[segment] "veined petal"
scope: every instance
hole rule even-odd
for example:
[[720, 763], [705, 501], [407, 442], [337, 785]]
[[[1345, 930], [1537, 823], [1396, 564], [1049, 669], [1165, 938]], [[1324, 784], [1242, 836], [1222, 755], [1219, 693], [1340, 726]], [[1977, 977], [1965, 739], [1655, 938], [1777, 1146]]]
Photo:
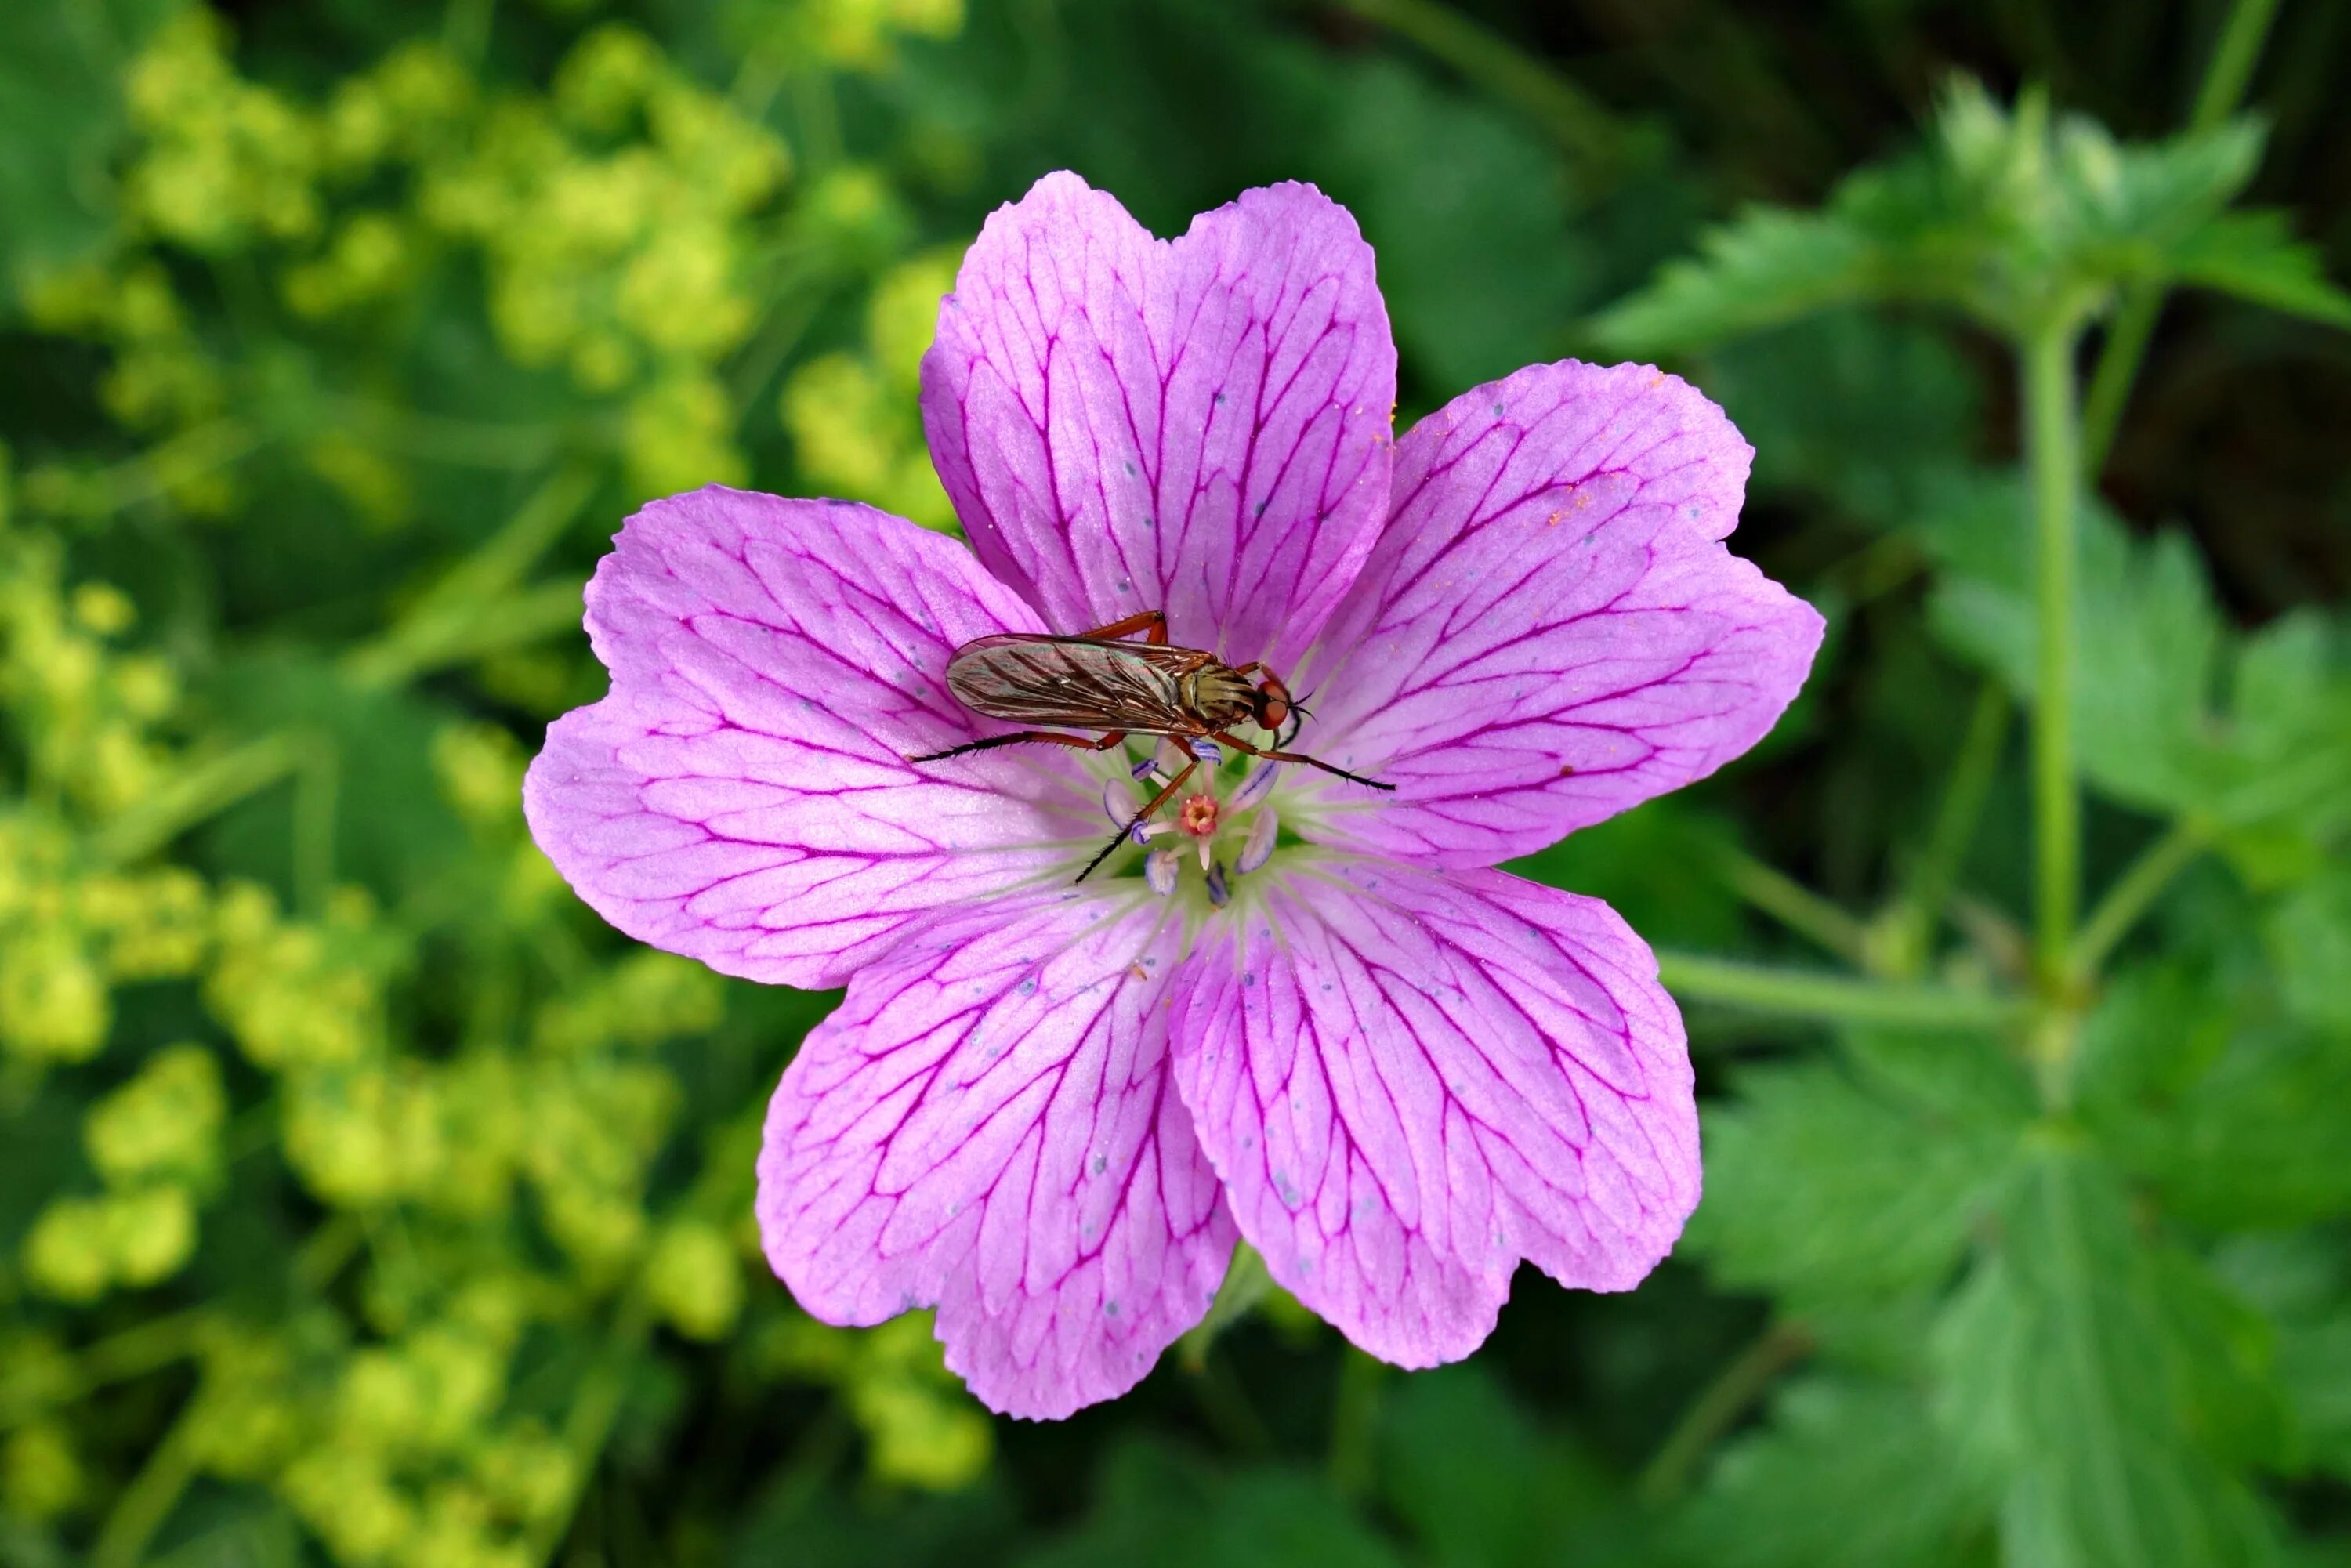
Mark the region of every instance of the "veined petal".
[[991, 216], [966, 259], [923, 370], [925, 423], [934, 459], [978, 557], [1062, 632], [1164, 608], [1174, 642], [1285, 667], [1336, 605], [1386, 518], [1395, 358], [1370, 251], [1346, 212], [1307, 184], [1250, 190], [1171, 243], [1153, 239], [1113, 198], [1061, 172]]
[[1399, 443], [1393, 521], [1292, 688], [1311, 692], [1317, 719], [1299, 747], [1395, 785], [1390, 796], [1309, 777], [1297, 782], [1324, 797], [1325, 838], [1426, 865], [1479, 867], [1547, 846], [1570, 832], [1708, 774], [1766, 735], [1802, 684], [1823, 633], [1820, 615], [1719, 543], [1734, 528], [1752, 452], [1719, 409], [1682, 381], [1638, 364], [1602, 368], [1570, 361], [1532, 367], [1466, 394], [1416, 425]]
[[651, 504], [629, 520], [587, 591], [587, 629], [613, 681], [608, 697], [556, 721], [525, 782], [525, 809], [535, 839], [584, 900], [626, 934], [737, 976], [810, 988], [832, 987], [930, 911], [993, 895], [1065, 864], [1070, 846], [1096, 836], [1097, 790], [1076, 762], [1033, 748], [914, 765], [903, 758], [975, 737], [978, 721], [948, 695], [942, 675], [951, 650], [974, 636], [1039, 629], [1034, 612], [952, 540], [862, 506], [775, 497], [712, 487]]
[[1023, 1417], [1056, 1417], [1128, 1390], [1209, 1306], [1234, 1245], [1232, 1222], [1166, 1074], [1166, 977], [1176, 962], [1182, 932], [1167, 905], [1131, 883], [1115, 891], [1031, 893], [931, 924], [852, 980], [842, 1008], [810, 1032], [773, 1097], [760, 1160], [758, 1214], [768, 1260], [806, 1310], [828, 1322], [865, 1325], [932, 1304], [948, 1364], [990, 1407]]
[[1647, 947], [1605, 904], [1489, 871], [1437, 873], [1334, 856], [1272, 877], [1239, 917], [1214, 921], [1175, 987], [1175, 1078], [1243, 1234], [1262, 1254], [1273, 1277], [1366, 1351], [1417, 1367], [1464, 1357], [1488, 1335], [1521, 1257], [1570, 1287], [1614, 1291], [1635, 1285], [1670, 1249], [1699, 1194], [1698, 1132], [1682, 1024]]

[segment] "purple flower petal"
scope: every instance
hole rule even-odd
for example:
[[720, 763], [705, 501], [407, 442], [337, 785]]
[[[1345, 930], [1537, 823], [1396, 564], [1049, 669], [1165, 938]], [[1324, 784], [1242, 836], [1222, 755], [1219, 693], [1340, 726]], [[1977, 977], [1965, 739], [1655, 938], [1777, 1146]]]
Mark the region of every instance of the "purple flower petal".
[[1233, 1225], [1181, 1103], [1166, 1086], [1165, 976], [1177, 959], [1181, 919], [1132, 884], [1115, 894], [1043, 891], [936, 921], [852, 979], [841, 1009], [810, 1032], [772, 1100], [759, 1163], [758, 1218], [768, 1260], [809, 1312], [831, 1323], [870, 1325], [917, 1306], [935, 1305], [948, 1364], [990, 1407], [1019, 1416], [1052, 1418], [1128, 1390], [1209, 1307], [1233, 1248]]
[[810, 988], [837, 986], [932, 909], [967, 904], [1056, 869], [1097, 831], [1098, 791], [1078, 761], [1034, 747], [914, 765], [903, 758], [973, 737], [977, 721], [946, 692], [942, 673], [950, 650], [973, 636], [1039, 629], [1034, 613], [952, 540], [862, 507], [761, 496], [712, 487], [651, 504], [629, 521], [587, 591], [587, 628], [613, 680], [608, 697], [556, 721], [525, 782], [525, 807], [535, 840], [584, 899], [624, 933], [737, 976]]
[[1175, 988], [1175, 1077], [1244, 1236], [1262, 1253], [1274, 1278], [1365, 1350], [1399, 1364], [1420, 1367], [1465, 1356], [1489, 1333], [1521, 1257], [1570, 1287], [1628, 1290], [1667, 1253], [1699, 1194], [1698, 1129], [1683, 1029], [1648, 949], [1605, 904], [1491, 872], [1434, 873], [1349, 860], [1279, 873], [1244, 925], [1215, 922]]
[[1644, 366], [1566, 363], [1531, 367], [1466, 394], [1419, 423], [1399, 442], [1393, 521], [1293, 689], [1312, 690], [1316, 719], [1298, 747], [1397, 786], [1392, 797], [1308, 779], [1326, 797], [1330, 835], [1383, 854], [1447, 867], [1482, 866], [1544, 847], [1570, 832], [1708, 774], [1765, 735], [1801, 686], [1823, 633], [1820, 615], [1719, 543], [1735, 526], [1751, 452], [1719, 409], [1683, 382]]
[[925, 423], [934, 459], [979, 559], [1029, 598], [1056, 632], [1074, 632], [1153, 608], [1165, 610], [1174, 642], [1286, 667], [1335, 606], [1385, 521], [1395, 357], [1371, 253], [1347, 213], [1307, 184], [1250, 190], [1172, 243], [1155, 240], [1110, 196], [1061, 172], [991, 216], [966, 259], [923, 370]]

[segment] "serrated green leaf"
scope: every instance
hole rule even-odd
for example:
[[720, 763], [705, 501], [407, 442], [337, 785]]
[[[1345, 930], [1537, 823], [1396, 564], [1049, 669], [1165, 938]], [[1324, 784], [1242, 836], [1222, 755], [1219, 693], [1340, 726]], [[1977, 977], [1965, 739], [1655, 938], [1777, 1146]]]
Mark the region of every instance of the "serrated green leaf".
[[[2077, 748], [2085, 776], [2116, 799], [2164, 813], [2207, 804], [2199, 767], [2220, 634], [2219, 617], [2194, 547], [2176, 534], [2138, 545], [2111, 513], [2091, 501], [2080, 517], [2075, 611]], [[2022, 490], [2010, 476], [1954, 476], [1944, 482], [1918, 524], [1921, 538], [1944, 567], [1930, 604], [1930, 624], [1945, 644], [2001, 676], [2019, 696], [2031, 701], [2037, 677], [2038, 622], [2030, 526]]]
[[2104, 304], [2123, 283], [2203, 284], [2323, 319], [2339, 319], [2340, 298], [2277, 225], [2223, 217], [2255, 170], [2264, 137], [2260, 123], [2246, 118], [2148, 144], [2120, 144], [2102, 127], [2080, 116], [2050, 117], [2041, 98], [2028, 93], [2011, 110], [1963, 78], [1947, 91], [1925, 147], [1846, 176], [1816, 212], [1758, 206], [1700, 236], [1698, 257], [1667, 265], [1649, 286], [1604, 312], [1593, 326], [1603, 342], [1624, 353], [1653, 354], [1698, 349], [1834, 306], [1914, 299], [1954, 308], [2013, 337], [2047, 319], [2076, 319]]
[[2304, 1224], [2351, 1213], [2351, 1164], [2342, 1157], [2340, 1107], [2351, 1094], [2351, 1033], [2251, 1019], [2254, 998], [2227, 991], [2189, 965], [2173, 964], [2136, 968], [2116, 977], [2085, 1028], [2075, 1083], [2082, 1113], [2115, 1158], [2160, 1196], [2168, 1212], [2222, 1229]]
[[2325, 277], [2321, 252], [2294, 236], [2285, 214], [2272, 210], [2220, 214], [2169, 246], [2169, 274], [2179, 282], [2207, 287], [2276, 310], [2340, 328], [2351, 328], [2351, 296]]
[[[2185, 536], [2168, 532], [2140, 541], [2105, 507], [2085, 497], [2079, 525], [2075, 612], [2077, 755], [2085, 779], [2109, 798], [2158, 814], [2196, 814], [2230, 835], [2288, 827], [2301, 842], [2321, 846], [2351, 826], [2351, 792], [2339, 786], [2351, 773], [2351, 682], [2331, 628], [2312, 615], [2289, 618], [2231, 649], [2199, 557]], [[1942, 568], [1929, 607], [1930, 625], [1946, 646], [1994, 674], [2028, 703], [2036, 686], [2038, 635], [2034, 558], [2022, 495], [2011, 476], [1946, 476], [1918, 519], [1919, 538]]]
[[2287, 1007], [2314, 1026], [2338, 1035], [2351, 1034], [2351, 870], [2337, 864], [2275, 904], [2263, 923], [2266, 946], [2278, 973], [2281, 996]]
[[1937, 1333], [1941, 1417], [1972, 1461], [2001, 1483], [2001, 1529], [2006, 1562], [2022, 1568], [2235, 1568], [2275, 1561], [2269, 1523], [2245, 1485], [2198, 1446], [2179, 1406], [2156, 1262], [2134, 1232], [2123, 1187], [2113, 1171], [2079, 1151], [2053, 1146], [2038, 1151], [2004, 1208], [2004, 1239], [1953, 1302]]
[[1752, 1071], [1740, 1076], [1738, 1096], [1708, 1122], [1708, 1188], [1685, 1239], [1729, 1286], [1771, 1291], [1800, 1312], [1808, 1302], [1888, 1297], [1945, 1278], [1966, 1246], [1971, 1227], [1994, 1199], [2015, 1147], [2016, 1126], [1954, 1117], [1873, 1092], [1834, 1066], [1812, 1063]]
[[1950, 1463], [1947, 1442], [1917, 1392], [1897, 1385], [1817, 1375], [1790, 1384], [1774, 1398], [1768, 1426], [1728, 1447], [1670, 1536], [1686, 1560], [1717, 1568], [1935, 1568], [1991, 1562], [1992, 1494], [1975, 1476]]

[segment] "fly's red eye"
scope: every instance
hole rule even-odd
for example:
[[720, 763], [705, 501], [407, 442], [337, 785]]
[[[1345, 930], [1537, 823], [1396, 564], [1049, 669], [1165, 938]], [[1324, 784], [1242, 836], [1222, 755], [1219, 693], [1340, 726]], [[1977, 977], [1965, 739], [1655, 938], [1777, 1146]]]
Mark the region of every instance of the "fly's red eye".
[[1290, 710], [1287, 703], [1278, 698], [1267, 697], [1261, 701], [1259, 706], [1260, 714], [1259, 722], [1263, 727], [1277, 731], [1288, 722]]

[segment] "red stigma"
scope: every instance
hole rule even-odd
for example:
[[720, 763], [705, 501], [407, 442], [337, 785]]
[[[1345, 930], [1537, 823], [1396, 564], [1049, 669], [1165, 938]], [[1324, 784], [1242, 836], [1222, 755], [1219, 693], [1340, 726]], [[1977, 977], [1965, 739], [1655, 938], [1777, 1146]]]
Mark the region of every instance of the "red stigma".
[[1212, 794], [1201, 793], [1190, 797], [1182, 804], [1176, 825], [1181, 832], [1198, 838], [1206, 838], [1213, 835], [1217, 829], [1219, 812], [1218, 801]]

